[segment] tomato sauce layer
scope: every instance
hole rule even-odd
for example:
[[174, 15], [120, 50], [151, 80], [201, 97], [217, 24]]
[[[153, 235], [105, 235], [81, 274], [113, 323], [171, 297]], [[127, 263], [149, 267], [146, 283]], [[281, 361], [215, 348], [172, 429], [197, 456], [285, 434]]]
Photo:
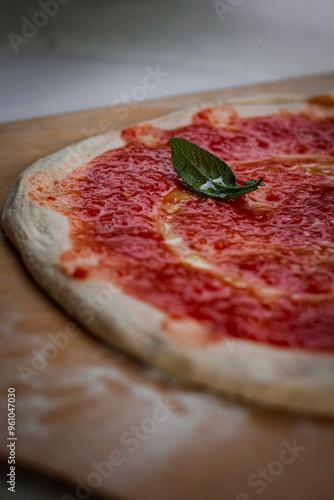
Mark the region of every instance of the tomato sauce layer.
[[[278, 345], [331, 351], [334, 347], [334, 241], [333, 207], [334, 120], [309, 118], [305, 113], [242, 118], [230, 111], [229, 122], [220, 126], [213, 121], [217, 114], [226, 112], [225, 108], [211, 108], [196, 114], [190, 125], [168, 131], [147, 126], [137, 126], [123, 131], [124, 147], [108, 151], [60, 181], [45, 180], [37, 174], [30, 195], [39, 202], [69, 217], [72, 248], [61, 256], [63, 272], [77, 279], [103, 279], [116, 283], [124, 292], [164, 311], [173, 322], [186, 318], [198, 321], [203, 330], [203, 343], [216, 342], [227, 336], [241, 338]], [[171, 137], [183, 137], [214, 153], [232, 166], [239, 184], [248, 179], [264, 176], [265, 187], [238, 199], [221, 203], [189, 193], [173, 168], [169, 142]]]

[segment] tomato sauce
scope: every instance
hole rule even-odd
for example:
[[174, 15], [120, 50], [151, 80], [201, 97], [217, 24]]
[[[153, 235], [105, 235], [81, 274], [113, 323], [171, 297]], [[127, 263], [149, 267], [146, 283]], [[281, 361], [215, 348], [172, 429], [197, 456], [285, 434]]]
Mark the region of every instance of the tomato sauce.
[[[334, 119], [312, 119], [304, 113], [241, 118], [234, 113], [227, 127], [212, 125], [212, 108], [194, 115], [191, 125], [167, 131], [146, 125], [123, 130], [124, 147], [104, 153], [63, 180], [45, 182], [42, 189], [32, 188], [30, 195], [39, 202], [68, 217], [72, 249], [64, 253], [61, 258], [63, 272], [77, 279], [101, 279], [113, 281], [126, 293], [158, 308], [174, 319], [190, 318], [199, 321], [205, 328], [206, 342], [217, 342], [226, 337], [242, 338], [281, 346], [323, 350], [332, 350], [334, 346], [334, 244], [333, 204], [334, 192]], [[232, 167], [238, 183], [264, 175], [265, 186], [243, 197], [221, 203], [189, 193], [173, 168], [169, 143], [171, 137], [184, 137], [220, 157]]]

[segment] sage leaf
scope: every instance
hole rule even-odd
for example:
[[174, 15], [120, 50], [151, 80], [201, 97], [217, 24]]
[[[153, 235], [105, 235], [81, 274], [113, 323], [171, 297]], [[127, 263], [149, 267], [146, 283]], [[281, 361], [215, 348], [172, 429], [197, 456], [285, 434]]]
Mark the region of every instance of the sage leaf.
[[230, 199], [237, 198], [253, 191], [257, 190], [259, 185], [263, 185], [263, 176], [258, 180], [251, 179], [245, 182], [243, 186], [237, 185], [235, 176], [231, 168], [222, 160], [216, 156], [184, 138], [174, 137], [171, 141], [172, 162], [177, 173], [190, 188], [209, 197], [216, 198]]

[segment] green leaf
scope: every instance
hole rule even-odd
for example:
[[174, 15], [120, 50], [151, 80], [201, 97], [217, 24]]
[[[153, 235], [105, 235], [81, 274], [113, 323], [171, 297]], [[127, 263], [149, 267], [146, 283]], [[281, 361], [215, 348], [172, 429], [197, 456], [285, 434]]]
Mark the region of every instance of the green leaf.
[[244, 186], [237, 185], [235, 175], [229, 166], [222, 160], [216, 156], [193, 143], [183, 138], [173, 137], [171, 141], [172, 162], [176, 171], [182, 179], [190, 188], [203, 194], [209, 197], [217, 198], [232, 199], [257, 190], [259, 185], [264, 185], [262, 182], [263, 176], [258, 180], [252, 179], [244, 182]]

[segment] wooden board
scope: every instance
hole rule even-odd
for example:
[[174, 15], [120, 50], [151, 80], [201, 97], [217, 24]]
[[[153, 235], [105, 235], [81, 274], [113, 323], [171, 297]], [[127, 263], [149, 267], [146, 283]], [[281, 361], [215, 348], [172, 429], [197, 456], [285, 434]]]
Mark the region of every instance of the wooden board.
[[[28, 275], [17, 252], [2, 233], [0, 242], [1, 302], [1, 402], [0, 422], [2, 434], [7, 437], [6, 396], [8, 386], [16, 387], [17, 396], [17, 457], [20, 464], [65, 480], [73, 485], [71, 498], [88, 498], [92, 495], [143, 500], [201, 500], [260, 499], [329, 500], [333, 499], [334, 422], [256, 408], [225, 397], [185, 386], [114, 351], [83, 331], [71, 336], [70, 320], [45, 294]], [[91, 135], [125, 127], [192, 103], [267, 92], [302, 92], [320, 94], [334, 90], [334, 75], [165, 99], [139, 104], [132, 108], [106, 108], [6, 124], [0, 126], [1, 154], [0, 175], [1, 205], [20, 172], [37, 159]], [[90, 486], [88, 491], [76, 489], [79, 480]], [[6, 460], [8, 449], [1, 446], [2, 457]], [[288, 447], [298, 446], [294, 453]]]

